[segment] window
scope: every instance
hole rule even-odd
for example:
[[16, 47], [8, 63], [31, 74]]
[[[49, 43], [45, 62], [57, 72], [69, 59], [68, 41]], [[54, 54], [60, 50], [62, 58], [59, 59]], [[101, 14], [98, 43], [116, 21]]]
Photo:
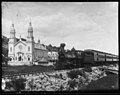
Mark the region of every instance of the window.
[[12, 58], [10, 58], [10, 61], [12, 61]]
[[30, 58], [28, 56], [28, 61], [30, 61]]
[[93, 53], [89, 52], [85, 52], [85, 56], [93, 56]]
[[12, 47], [10, 47], [10, 52], [12, 52]]
[[30, 51], [30, 46], [28, 46], [28, 51]]
[[20, 62], [22, 58], [20, 55], [18, 59]]

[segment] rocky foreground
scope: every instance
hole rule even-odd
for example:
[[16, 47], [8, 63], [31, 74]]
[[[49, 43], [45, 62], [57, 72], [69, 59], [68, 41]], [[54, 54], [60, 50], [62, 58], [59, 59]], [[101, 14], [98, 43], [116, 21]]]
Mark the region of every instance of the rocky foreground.
[[[5, 91], [17, 91], [15, 90], [24, 91], [60, 91], [81, 90], [87, 90], [86, 87], [87, 86], [92, 82], [104, 77], [108, 75], [108, 73], [103, 69], [101, 68], [109, 68], [114, 70], [118, 70], [118, 65], [111, 65], [109, 66], [103, 66], [95, 67], [84, 69], [78, 68], [80, 69], [67, 70], [63, 70], [51, 72], [46, 72], [33, 74], [17, 76], [15, 79], [15, 77], [10, 79], [8, 78], [2, 78], [2, 89]], [[18, 86], [19, 86], [18, 81], [16, 85], [13, 81], [13, 80], [17, 79], [21, 79], [19, 78], [24, 79], [24, 81], [21, 81], [20, 86], [18, 90]], [[23, 86], [21, 86], [22, 82], [23, 84]]]

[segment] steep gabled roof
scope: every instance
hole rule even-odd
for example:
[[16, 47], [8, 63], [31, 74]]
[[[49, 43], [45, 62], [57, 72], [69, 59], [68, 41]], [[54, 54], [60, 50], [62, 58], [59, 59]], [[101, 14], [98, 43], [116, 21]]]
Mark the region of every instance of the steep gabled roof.
[[[28, 41], [26, 39], [22, 38], [21, 38], [22, 41]], [[17, 38], [16, 37], [18, 43], [19, 40], [21, 40]]]
[[25, 41], [19, 40], [20, 41], [16, 42], [14, 46], [16, 46], [19, 42], [20, 44], [20, 42], [26, 46], [27, 45], [23, 42]]

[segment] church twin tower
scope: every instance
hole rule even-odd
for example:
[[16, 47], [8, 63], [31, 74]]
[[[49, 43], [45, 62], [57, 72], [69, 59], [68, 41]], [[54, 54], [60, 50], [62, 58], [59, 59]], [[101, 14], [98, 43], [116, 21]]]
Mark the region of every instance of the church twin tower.
[[[27, 38], [29, 38], [26, 40], [30, 41], [34, 41], [33, 32], [33, 28], [31, 22], [29, 24], [28, 30], [28, 34]], [[15, 31], [14, 25], [13, 23], [11, 28], [10, 35], [10, 42], [15, 43], [16, 41], [16, 37], [15, 36], [16, 32]]]
[[28, 34], [27, 39], [23, 41], [23, 40], [20, 36], [20, 39], [18, 40], [15, 35], [16, 35], [16, 31], [15, 30], [14, 25], [13, 23], [10, 31], [10, 36], [8, 45], [9, 49], [8, 55], [10, 58], [10, 62], [23, 61], [23, 62], [27, 61], [31, 61], [32, 62], [34, 51], [34, 41], [33, 32], [33, 28], [31, 22], [29, 24], [28, 30]]

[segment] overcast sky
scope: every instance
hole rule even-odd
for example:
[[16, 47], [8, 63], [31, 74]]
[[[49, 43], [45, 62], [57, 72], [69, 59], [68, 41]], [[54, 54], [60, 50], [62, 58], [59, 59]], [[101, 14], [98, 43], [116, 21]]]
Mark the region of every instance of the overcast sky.
[[70, 49], [74, 46], [75, 49], [83, 50], [86, 49], [93, 49], [107, 52], [115, 54], [118, 54], [118, 2], [53, 2], [55, 3], [49, 2], [3, 2], [2, 5], [2, 34], [8, 37], [9, 37], [11, 24], [14, 23], [16, 31], [16, 37], [18, 37], [19, 39], [20, 34], [23, 39], [27, 37], [28, 26], [31, 18], [32, 25], [34, 30], [33, 35], [34, 33], [34, 38], [36, 42], [40, 39], [41, 43], [48, 45], [51, 44], [54, 46], [59, 46], [61, 42], [62, 43], [66, 43], [66, 49]]

